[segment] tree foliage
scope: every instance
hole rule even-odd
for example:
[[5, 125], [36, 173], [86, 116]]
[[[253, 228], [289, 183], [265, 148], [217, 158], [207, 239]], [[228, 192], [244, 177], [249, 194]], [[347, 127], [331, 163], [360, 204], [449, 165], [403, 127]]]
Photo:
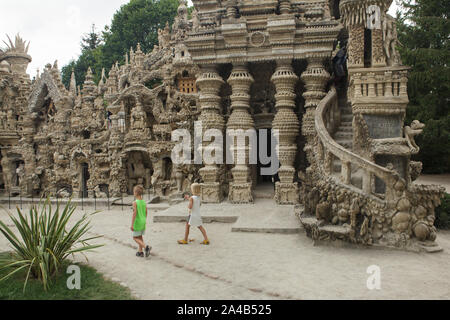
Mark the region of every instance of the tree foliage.
[[97, 32], [96, 31], [95, 24], [93, 24], [89, 33], [88, 33], [82, 38], [81, 45], [82, 51], [89, 50], [94, 50], [98, 47], [99, 47], [103, 40], [101, 34]]
[[408, 124], [415, 119], [425, 123], [426, 127], [423, 134], [416, 139], [421, 149], [421, 153], [417, 156], [417, 160], [424, 162], [424, 173], [437, 173], [450, 172], [450, 118], [449, 111], [450, 89], [450, 21], [448, 20], [450, 12], [450, 1], [432, 0], [404, 0], [401, 4], [402, 10], [399, 14], [398, 25], [400, 48], [399, 48], [404, 64], [412, 67], [409, 78], [409, 89], [410, 105], [408, 109], [406, 120]]
[[100, 80], [102, 68], [105, 68], [107, 72], [115, 62], [123, 63], [125, 59], [125, 55], [131, 48], [135, 48], [139, 42], [143, 51], [148, 52], [152, 50], [154, 46], [158, 44], [158, 29], [164, 28], [167, 22], [172, 26], [177, 10], [179, 4], [178, 0], [131, 0], [128, 4], [124, 5], [115, 13], [110, 26], [105, 27], [103, 32], [97, 33], [94, 27], [89, 33], [84, 36], [81, 44], [82, 52], [80, 56], [76, 61], [72, 61], [67, 65], [62, 68], [62, 73], [63, 83], [67, 86], [69, 86], [72, 68], [75, 72], [77, 84], [82, 85], [88, 68], [92, 68], [96, 83]]

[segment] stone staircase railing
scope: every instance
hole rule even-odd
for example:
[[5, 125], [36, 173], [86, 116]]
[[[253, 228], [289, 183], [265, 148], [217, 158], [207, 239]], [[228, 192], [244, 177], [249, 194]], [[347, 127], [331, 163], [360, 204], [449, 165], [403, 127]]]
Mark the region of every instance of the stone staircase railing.
[[[370, 194], [390, 202], [395, 197], [393, 187], [398, 178], [395, 173], [368, 160], [354, 153], [340, 145], [331, 137], [336, 121], [334, 119], [336, 112], [338, 101], [336, 88], [332, 87], [326, 97], [321, 101], [316, 110], [315, 123], [316, 131], [318, 135], [321, 149], [317, 156], [321, 157], [319, 162], [324, 171], [328, 176], [332, 176], [333, 170], [332, 166], [334, 159], [338, 159], [342, 162], [340, 182], [349, 187], [354, 187], [351, 182], [352, 180], [352, 166], [362, 169], [363, 173], [362, 191], [366, 194]], [[384, 196], [373, 192], [374, 178], [375, 176], [382, 180], [386, 185], [386, 192]]]

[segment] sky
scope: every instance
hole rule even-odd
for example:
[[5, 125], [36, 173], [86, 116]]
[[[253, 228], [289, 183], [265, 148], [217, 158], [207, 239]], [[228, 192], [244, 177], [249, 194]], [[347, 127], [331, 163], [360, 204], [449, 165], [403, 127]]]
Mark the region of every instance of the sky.
[[[31, 76], [35, 76], [37, 67], [42, 71], [47, 63], [53, 63], [56, 59], [60, 68], [72, 60], [77, 58], [80, 53], [80, 42], [83, 35], [90, 31], [91, 25], [95, 24], [98, 31], [103, 30], [105, 25], [109, 25], [114, 14], [122, 5], [128, 3], [128, 0], [10, 0], [3, 0], [0, 6], [0, 40], [6, 41], [6, 33], [13, 39], [18, 32], [24, 40], [31, 42], [29, 52], [33, 59], [27, 71]], [[395, 16], [396, 6], [392, 5], [390, 13]], [[6, 46], [0, 41], [0, 48]]]

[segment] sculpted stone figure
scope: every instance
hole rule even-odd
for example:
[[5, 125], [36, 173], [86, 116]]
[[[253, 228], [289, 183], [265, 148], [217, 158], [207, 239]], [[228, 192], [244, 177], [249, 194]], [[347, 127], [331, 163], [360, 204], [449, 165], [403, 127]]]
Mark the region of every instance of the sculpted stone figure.
[[25, 173], [25, 167], [23, 163], [22, 162], [16, 170], [17, 180], [17, 186], [19, 186], [21, 187], [24, 181]]
[[327, 222], [330, 222], [331, 218], [331, 210], [332, 206], [331, 203], [327, 197], [326, 199], [319, 203], [316, 207], [316, 216], [318, 220], [323, 220]]
[[398, 38], [397, 31], [396, 22], [394, 18], [389, 15], [385, 15], [382, 26], [383, 28], [383, 33], [384, 49], [387, 59], [389, 66], [396, 66], [401, 64], [400, 56], [396, 47], [397, 43], [397, 36]]
[[163, 175], [162, 170], [162, 166], [159, 164], [155, 164], [155, 169], [153, 175], [151, 179], [151, 183], [154, 189], [159, 180], [161, 179]]
[[199, 30], [200, 26], [200, 21], [198, 16], [198, 12], [195, 8], [192, 13], [193, 29], [193, 31], [197, 32]]
[[103, 199], [108, 198], [108, 197], [107, 193], [101, 191], [100, 186], [96, 186], [94, 189], [96, 199], [97, 198]]
[[133, 110], [131, 114], [131, 126], [132, 130], [136, 130], [143, 131], [145, 130], [147, 126], [146, 122], [147, 118], [146, 114], [143, 109], [142, 104], [138, 101], [135, 108]]
[[421, 123], [417, 120], [414, 120], [411, 125], [412, 126], [405, 126], [405, 137], [407, 141], [408, 145], [411, 149], [411, 153], [413, 154], [417, 154], [420, 150], [419, 146], [416, 144], [415, 140], [415, 136], [422, 134], [424, 129], [425, 125]]

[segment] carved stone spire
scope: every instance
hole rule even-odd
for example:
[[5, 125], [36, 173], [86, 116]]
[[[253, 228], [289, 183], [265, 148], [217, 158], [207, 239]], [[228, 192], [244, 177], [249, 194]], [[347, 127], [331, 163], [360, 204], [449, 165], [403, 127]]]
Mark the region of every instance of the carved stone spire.
[[70, 83], [69, 92], [73, 94], [75, 97], [77, 94], [77, 87], [75, 75], [74, 69], [72, 69], [72, 71]]

